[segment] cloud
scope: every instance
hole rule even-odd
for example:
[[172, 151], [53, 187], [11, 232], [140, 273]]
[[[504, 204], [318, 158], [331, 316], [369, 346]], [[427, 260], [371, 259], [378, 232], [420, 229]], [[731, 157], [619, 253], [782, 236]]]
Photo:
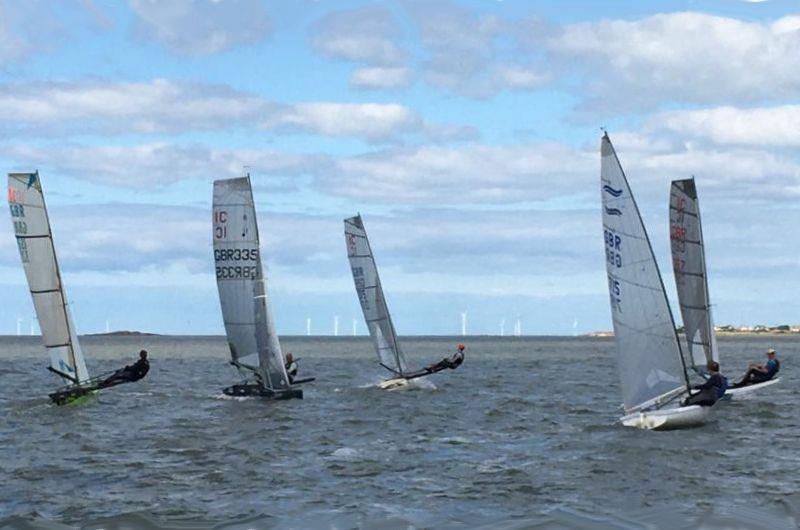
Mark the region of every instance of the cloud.
[[414, 203], [489, 203], [545, 200], [564, 192], [581, 191], [581, 184], [587, 183], [597, 164], [594, 153], [582, 152], [554, 143], [544, 144], [496, 146], [478, 144], [468, 144], [457, 147], [440, 147], [430, 146], [390, 149], [337, 160], [335, 187], [326, 181], [320, 183], [328, 193], [366, 200]]
[[412, 74], [410, 69], [403, 67], [366, 67], [358, 69], [352, 74], [350, 83], [354, 88], [369, 89], [380, 89], [403, 88], [407, 87], [411, 84]]
[[9, 65], [21, 62], [39, 53], [51, 51], [58, 48], [66, 38], [70, 37], [80, 29], [85, 29], [87, 25], [97, 24], [100, 11], [88, 0], [66, 0], [55, 3], [34, 0], [23, 2], [11, 0], [0, 0], [0, 65]]
[[381, 7], [365, 7], [328, 13], [318, 21], [312, 29], [311, 43], [316, 50], [326, 56], [336, 59], [381, 66], [397, 65], [402, 63], [405, 54], [394, 41], [400, 32], [390, 11]]
[[352, 87], [362, 89], [387, 89], [408, 87], [412, 81], [412, 71], [407, 65], [407, 54], [398, 43], [400, 32], [399, 24], [390, 11], [382, 7], [375, 6], [344, 10], [329, 13], [320, 19], [312, 28], [311, 43], [317, 52], [329, 58], [352, 62], [361, 66], [352, 73], [350, 81]]
[[402, 105], [391, 103], [352, 103], [310, 102], [291, 104], [273, 102], [256, 95], [241, 92], [224, 85], [195, 84], [156, 79], [144, 82], [109, 82], [101, 81], [34, 83], [11, 84], [0, 87], [0, 119], [8, 132], [43, 136], [70, 134], [180, 133], [195, 130], [219, 130], [237, 127], [277, 130], [340, 137], [355, 137], [373, 141], [393, 140], [399, 135], [423, 131], [424, 123], [415, 113]]
[[20, 169], [35, 167], [45, 168], [56, 174], [72, 176], [87, 182], [138, 190], [155, 189], [189, 179], [211, 179], [240, 174], [243, 166], [248, 166], [253, 173], [268, 176], [270, 189], [294, 189], [293, 179], [302, 175], [322, 173], [329, 164], [327, 156], [311, 154], [294, 154], [269, 150], [251, 149], [215, 149], [196, 144], [192, 145], [176, 145], [165, 143], [147, 143], [129, 146], [48, 145], [39, 147], [22, 145], [0, 146], [0, 154], [13, 161], [12, 165]]
[[329, 136], [354, 136], [372, 140], [391, 139], [399, 134], [421, 130], [423, 124], [422, 120], [407, 108], [398, 104], [362, 104], [326, 103], [299, 103], [286, 108], [263, 122], [266, 128], [276, 127], [309, 132]]
[[770, 101], [796, 97], [800, 84], [800, 25], [796, 16], [786, 17], [770, 22], [752, 22], [694, 12], [681, 12], [655, 15], [636, 20], [607, 20], [566, 25], [543, 42], [553, 63], [572, 75], [579, 75], [573, 90], [584, 99], [582, 109], [636, 110], [656, 106], [664, 102], [710, 103]]
[[270, 20], [263, 3], [259, 0], [173, 0], [166, 2], [155, 0], [129, 0], [129, 5], [138, 18], [135, 34], [141, 38], [158, 42], [175, 54], [189, 56], [200, 56], [223, 52], [239, 46], [259, 43], [269, 36], [271, 29]]
[[666, 131], [687, 140], [700, 140], [723, 146], [782, 147], [800, 147], [800, 105], [780, 105], [772, 107], [752, 108], [739, 108], [731, 106], [692, 110], [669, 111], [656, 114], [647, 120], [648, 127], [655, 131]]

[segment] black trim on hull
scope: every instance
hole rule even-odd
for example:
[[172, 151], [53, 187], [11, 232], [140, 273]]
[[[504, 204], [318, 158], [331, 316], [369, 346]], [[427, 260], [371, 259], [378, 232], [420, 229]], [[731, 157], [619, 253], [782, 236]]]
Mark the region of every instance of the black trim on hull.
[[274, 400], [297, 399], [303, 399], [303, 390], [298, 388], [291, 388], [284, 390], [277, 390], [275, 391], [267, 389], [258, 384], [251, 383], [249, 384], [239, 384], [224, 388], [223, 392], [225, 395], [237, 397], [257, 397]]

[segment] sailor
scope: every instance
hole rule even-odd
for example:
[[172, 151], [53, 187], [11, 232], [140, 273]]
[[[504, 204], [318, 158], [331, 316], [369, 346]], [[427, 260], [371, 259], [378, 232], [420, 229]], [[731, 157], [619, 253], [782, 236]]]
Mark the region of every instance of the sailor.
[[464, 355], [465, 346], [462, 344], [458, 344], [456, 352], [452, 355], [443, 359], [437, 363], [431, 365], [425, 368], [429, 372], [437, 372], [444, 369], [455, 369], [463, 363], [465, 354]]
[[769, 348], [766, 353], [768, 360], [765, 364], [752, 363], [749, 365], [748, 370], [742, 380], [733, 385], [733, 389], [754, 384], [765, 382], [773, 379], [780, 369], [780, 363], [776, 356], [775, 349]]
[[101, 382], [100, 387], [106, 387], [124, 383], [133, 382], [137, 381], [145, 377], [149, 370], [149, 363], [146, 350], [139, 351], [139, 359], [132, 365], [128, 365], [118, 370]]
[[720, 374], [720, 364], [714, 361], [710, 361], [706, 364], [709, 376], [705, 383], [692, 387], [699, 391], [689, 396], [684, 402], [683, 406], [695, 405], [706, 406], [712, 406], [724, 395], [729, 383], [726, 378]]
[[289, 384], [293, 383], [298, 371], [298, 367], [297, 363], [294, 359], [292, 353], [287, 353], [285, 360], [285, 368], [287, 372], [289, 379]]

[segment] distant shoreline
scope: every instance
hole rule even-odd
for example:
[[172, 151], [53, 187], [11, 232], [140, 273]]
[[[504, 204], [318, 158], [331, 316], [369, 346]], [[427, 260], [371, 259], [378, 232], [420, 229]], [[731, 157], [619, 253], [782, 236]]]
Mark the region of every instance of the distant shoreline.
[[116, 336], [114, 337], [121, 336], [164, 336], [159, 334], [145, 332], [124, 330], [117, 331], [100, 333], [93, 333], [82, 335], [85, 336]]

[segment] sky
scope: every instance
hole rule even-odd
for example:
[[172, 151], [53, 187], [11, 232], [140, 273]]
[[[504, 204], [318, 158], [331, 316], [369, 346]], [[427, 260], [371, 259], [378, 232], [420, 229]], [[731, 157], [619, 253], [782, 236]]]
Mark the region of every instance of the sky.
[[[395, 327], [402, 334], [459, 334], [464, 311], [469, 334], [510, 334], [518, 318], [524, 334], [575, 334], [611, 328], [601, 226], [599, 180], [601, 126], [608, 130], [640, 206], [679, 322], [669, 255], [668, 206], [670, 181], [695, 175], [703, 218], [711, 296], [717, 324], [800, 324], [798, 227], [800, 223], [800, 11], [795, 1], [694, 0], [533, 2], [521, 0], [360, 2], [228, 0], [30, 1], [0, 0], [0, 166], [7, 171], [40, 171], [62, 274], [79, 333], [126, 329], [169, 334], [224, 334], [215, 281], [211, 243], [212, 180], [251, 174], [273, 307], [280, 334], [304, 334], [309, 317], [313, 334], [331, 334], [338, 314], [341, 334], [366, 333], [346, 257], [342, 220], [360, 211], [371, 241]], [[35, 318], [9, 219], [0, 237], [0, 334], [28, 333]]]

